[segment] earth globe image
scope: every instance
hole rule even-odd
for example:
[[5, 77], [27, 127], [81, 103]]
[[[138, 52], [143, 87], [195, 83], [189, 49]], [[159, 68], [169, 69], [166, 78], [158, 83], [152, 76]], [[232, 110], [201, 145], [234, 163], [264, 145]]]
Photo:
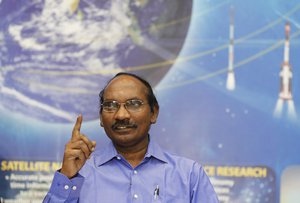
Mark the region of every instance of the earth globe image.
[[48, 122], [66, 123], [74, 121], [74, 117], [80, 113], [84, 115], [85, 120], [91, 120], [98, 119], [99, 102], [98, 93], [112, 76], [119, 72], [124, 71], [137, 74], [146, 79], [155, 87], [170, 69], [172, 65], [171, 61], [176, 60], [183, 46], [189, 27], [193, 3], [192, 0], [112, 0], [36, 0], [32, 1], [20, 0], [0, 0], [0, 106], [5, 109]]

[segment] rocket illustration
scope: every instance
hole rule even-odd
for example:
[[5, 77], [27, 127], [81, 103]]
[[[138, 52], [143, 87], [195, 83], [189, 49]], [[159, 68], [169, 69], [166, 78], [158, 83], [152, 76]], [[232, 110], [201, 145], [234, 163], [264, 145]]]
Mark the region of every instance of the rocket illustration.
[[228, 72], [227, 77], [226, 88], [229, 90], [234, 90], [235, 88], [235, 82], [234, 67], [234, 12], [233, 7], [231, 7], [230, 12], [230, 20], [229, 35], [230, 41], [228, 49]]
[[290, 27], [289, 23], [286, 23], [285, 28], [285, 37], [284, 56], [284, 61], [281, 67], [280, 75], [280, 79], [281, 81], [279, 97], [284, 100], [291, 100], [292, 98], [291, 87], [292, 89], [292, 74], [291, 67], [289, 61], [290, 42], [289, 35], [290, 37]]
[[274, 112], [274, 116], [279, 118], [282, 112], [284, 102], [288, 103], [287, 104], [287, 113], [290, 118], [296, 118], [296, 113], [293, 100], [292, 91], [292, 77], [293, 75], [291, 66], [289, 62], [290, 50], [290, 33], [291, 27], [290, 29], [290, 24], [287, 22], [285, 26], [285, 33], [284, 54], [284, 60], [282, 65], [281, 66], [281, 70], [279, 74], [280, 78], [280, 89], [279, 96]]

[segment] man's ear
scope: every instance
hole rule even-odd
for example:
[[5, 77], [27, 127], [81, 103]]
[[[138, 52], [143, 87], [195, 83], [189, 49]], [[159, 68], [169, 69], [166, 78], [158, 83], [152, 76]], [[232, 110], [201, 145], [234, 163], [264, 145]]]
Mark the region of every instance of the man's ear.
[[151, 124], [152, 124], [156, 123], [159, 113], [159, 108], [155, 105], [154, 104], [153, 113], [152, 111], [151, 121], [150, 119]]
[[103, 127], [102, 117], [102, 113], [100, 112], [99, 111], [100, 124], [101, 127]]

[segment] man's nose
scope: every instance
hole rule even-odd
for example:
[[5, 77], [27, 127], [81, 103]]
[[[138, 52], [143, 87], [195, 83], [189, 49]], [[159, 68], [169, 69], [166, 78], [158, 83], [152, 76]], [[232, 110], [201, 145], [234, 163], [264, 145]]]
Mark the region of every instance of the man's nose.
[[128, 119], [130, 116], [130, 114], [128, 110], [126, 109], [124, 104], [120, 104], [120, 106], [116, 113], [115, 114], [115, 118], [121, 120]]

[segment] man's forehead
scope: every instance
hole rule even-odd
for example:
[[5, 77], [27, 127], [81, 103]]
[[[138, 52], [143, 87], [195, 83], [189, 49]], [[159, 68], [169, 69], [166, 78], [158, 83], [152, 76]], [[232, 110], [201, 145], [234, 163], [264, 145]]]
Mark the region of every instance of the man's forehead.
[[121, 75], [111, 80], [105, 89], [104, 95], [106, 95], [108, 93], [112, 93], [116, 91], [120, 91], [120, 92], [128, 90], [139, 90], [143, 92], [147, 93], [148, 89], [147, 88], [141, 81], [134, 77], [129, 75]]
[[129, 75], [121, 75], [111, 80], [107, 86], [106, 89], [112, 86], [119, 86], [123, 87], [128, 86], [135, 86], [137, 88], [143, 88], [147, 89], [147, 88], [141, 81], [134, 77]]

